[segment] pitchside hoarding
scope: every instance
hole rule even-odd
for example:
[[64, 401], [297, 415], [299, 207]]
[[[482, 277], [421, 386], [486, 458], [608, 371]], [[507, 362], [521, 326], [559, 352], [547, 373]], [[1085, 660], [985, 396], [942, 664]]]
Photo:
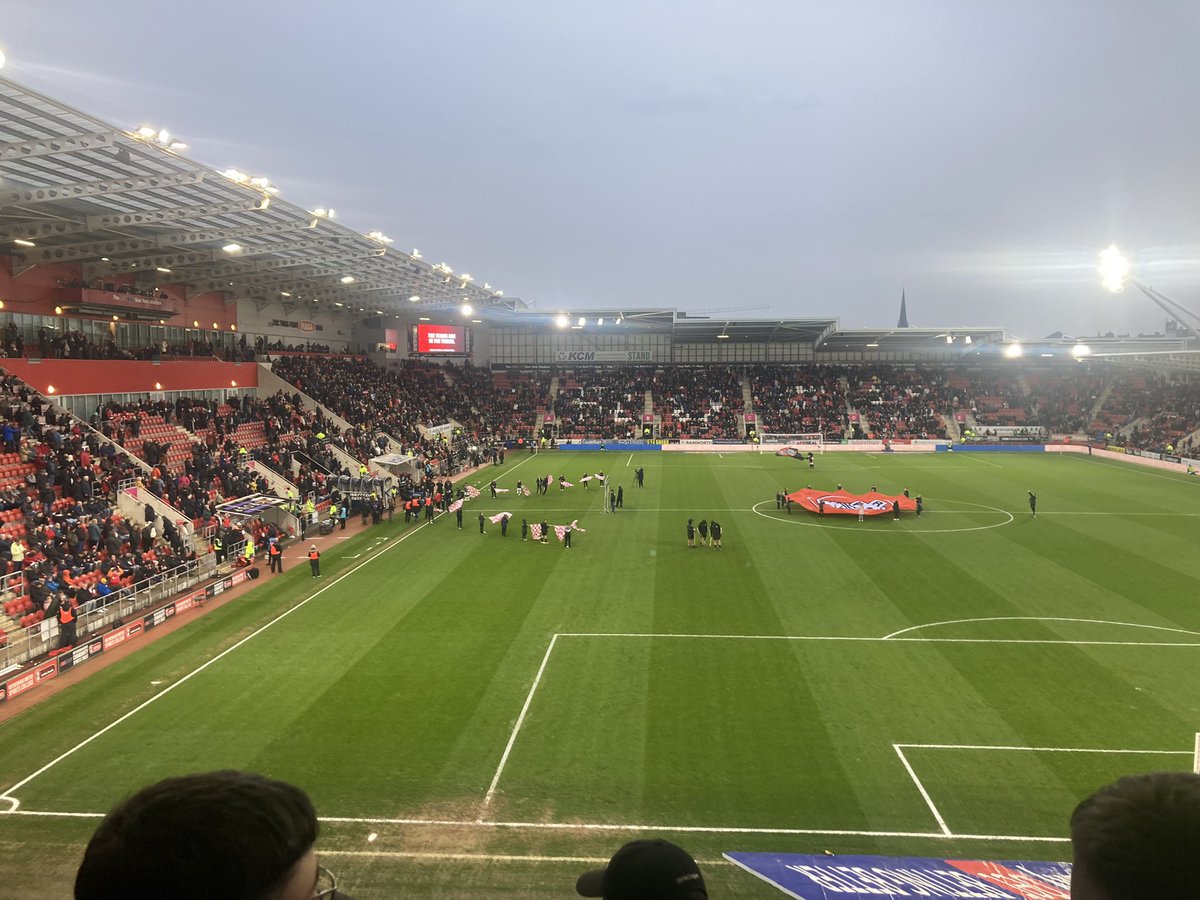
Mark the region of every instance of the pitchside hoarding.
[[883, 898], [921, 897], [930, 900], [959, 900], [964, 897], [979, 900], [1070, 900], [1070, 865], [1062, 862], [953, 860], [929, 858], [817, 855], [730, 852], [723, 854], [726, 858], [798, 900], [879, 900]]

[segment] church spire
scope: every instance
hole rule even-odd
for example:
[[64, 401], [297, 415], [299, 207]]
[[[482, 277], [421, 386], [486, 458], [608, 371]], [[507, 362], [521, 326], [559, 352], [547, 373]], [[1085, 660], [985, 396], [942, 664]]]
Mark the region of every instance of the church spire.
[[902, 288], [902, 295], [900, 311], [898, 323], [898, 328], [905, 328], [909, 327], [906, 306], [905, 292]]

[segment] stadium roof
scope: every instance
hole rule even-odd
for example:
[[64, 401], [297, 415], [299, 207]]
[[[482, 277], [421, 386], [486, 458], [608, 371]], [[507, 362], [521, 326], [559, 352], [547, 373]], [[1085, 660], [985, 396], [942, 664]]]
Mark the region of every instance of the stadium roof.
[[337, 223], [328, 210], [308, 210], [284, 201], [267, 178], [230, 170], [221, 173], [181, 156], [187, 146], [166, 132], [147, 127], [128, 132], [0, 77], [0, 252], [12, 252], [15, 273], [36, 265], [66, 262], [82, 264], [84, 280], [127, 274], [160, 283], [184, 284], [196, 292], [215, 291], [258, 302], [316, 303], [348, 312], [389, 313], [418, 306], [459, 306], [519, 308], [524, 304], [465, 274], [390, 247], [391, 239], [377, 232], [365, 236]]
[[890, 352], [916, 352], [943, 349], [948, 345], [957, 345], [961, 347], [1003, 343], [1006, 339], [1004, 330], [997, 327], [985, 327], [927, 328], [897, 327], [886, 329], [860, 329], [838, 330], [828, 335], [818, 344], [817, 350], [834, 352], [862, 352], [867, 351]]
[[672, 334], [677, 342], [702, 343], [730, 340], [748, 340], [756, 342], [798, 342], [812, 344], [831, 333], [838, 323], [832, 318], [789, 319], [745, 318], [700, 316], [670, 308], [637, 309], [612, 307], [565, 310], [536, 310], [526, 309], [514, 312], [493, 311], [485, 317], [491, 324], [501, 327], [524, 326], [539, 330], [555, 327], [560, 317], [566, 319], [560, 328], [593, 333], [622, 328], [642, 332]]

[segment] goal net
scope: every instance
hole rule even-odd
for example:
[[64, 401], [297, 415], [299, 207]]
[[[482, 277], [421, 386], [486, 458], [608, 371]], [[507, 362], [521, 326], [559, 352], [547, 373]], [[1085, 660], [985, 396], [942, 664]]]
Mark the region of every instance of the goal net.
[[781, 449], [788, 448], [793, 448], [804, 453], [812, 452], [817, 453], [823, 453], [824, 442], [822, 433], [777, 433], [759, 432], [759, 453], [775, 453]]

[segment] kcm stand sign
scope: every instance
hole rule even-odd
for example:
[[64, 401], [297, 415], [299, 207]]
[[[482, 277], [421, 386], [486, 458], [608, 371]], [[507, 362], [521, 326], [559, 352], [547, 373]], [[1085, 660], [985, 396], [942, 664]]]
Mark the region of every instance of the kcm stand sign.
[[803, 900], [879, 900], [883, 898], [926, 898], [930, 900], [1070, 900], [1070, 864], [1057, 862], [1003, 862], [872, 856], [838, 856], [731, 852], [723, 854], [726, 858], [791, 896]]

